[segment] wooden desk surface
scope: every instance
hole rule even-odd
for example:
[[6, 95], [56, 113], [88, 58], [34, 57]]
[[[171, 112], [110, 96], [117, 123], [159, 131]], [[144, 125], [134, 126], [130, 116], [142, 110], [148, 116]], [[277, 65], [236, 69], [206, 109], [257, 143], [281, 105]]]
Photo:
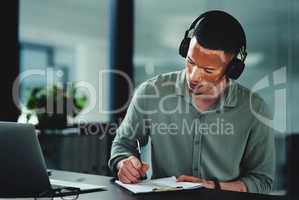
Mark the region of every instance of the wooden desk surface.
[[282, 196], [278, 196], [262, 195], [247, 193], [243, 193], [224, 191], [218, 191], [206, 189], [201, 189], [189, 191], [171, 192], [155, 193], [145, 194], [141, 194], [135, 195], [116, 185], [110, 182], [111, 178], [112, 177], [91, 175], [85, 174], [77, 173], [62, 171], [52, 170], [52, 174], [51, 178], [56, 179], [71, 181], [81, 182], [106, 186], [108, 190], [101, 192], [86, 194], [81, 194], [78, 199], [98, 200], [135, 200], [139, 199], [150, 200], [165, 200], [169, 199], [174, 200], [191, 200], [195, 199], [200, 200], [216, 200], [218, 199], [225, 200], [285, 200], [286, 198]]

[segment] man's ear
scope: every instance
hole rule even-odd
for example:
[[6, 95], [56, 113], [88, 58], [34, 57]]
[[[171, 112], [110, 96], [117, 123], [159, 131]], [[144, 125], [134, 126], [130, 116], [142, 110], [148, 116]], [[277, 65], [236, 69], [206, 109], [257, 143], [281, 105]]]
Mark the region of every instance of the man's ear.
[[230, 53], [226, 53], [228, 57], [230, 63], [235, 57], [236, 55], [236, 53], [233, 53], [229, 52]]

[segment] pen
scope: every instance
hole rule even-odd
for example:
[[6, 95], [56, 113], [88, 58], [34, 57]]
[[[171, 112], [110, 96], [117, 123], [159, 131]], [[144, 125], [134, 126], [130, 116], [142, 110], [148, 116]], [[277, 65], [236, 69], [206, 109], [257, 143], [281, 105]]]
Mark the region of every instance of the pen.
[[[141, 157], [141, 149], [140, 144], [138, 139], [136, 139], [137, 143], [138, 158], [141, 164], [142, 164]], [[140, 179], [142, 180], [146, 180], [147, 178], [147, 176], [145, 175], [143, 176], [141, 176]]]
[[172, 191], [183, 190], [183, 187], [179, 187], [181, 186], [177, 187], [171, 187], [157, 188], [153, 188], [152, 190], [153, 192], [157, 192]]

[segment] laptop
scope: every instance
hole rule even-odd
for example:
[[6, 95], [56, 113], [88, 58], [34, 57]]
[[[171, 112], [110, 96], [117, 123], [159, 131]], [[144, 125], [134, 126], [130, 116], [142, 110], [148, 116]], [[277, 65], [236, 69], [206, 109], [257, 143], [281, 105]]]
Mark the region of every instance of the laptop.
[[[0, 191], [1, 197], [34, 197], [41, 194], [47, 194], [51, 191], [60, 187], [69, 187], [69, 183], [64, 186], [63, 184], [68, 182], [61, 181], [60, 180], [61, 185], [51, 185], [51, 182], [57, 183], [58, 181], [50, 181], [45, 162], [37, 136], [34, 125], [16, 123], [14, 122], [0, 122]], [[105, 190], [105, 187], [101, 186], [96, 186], [86, 187], [86, 184], [83, 188], [78, 188], [79, 193], [85, 193]]]

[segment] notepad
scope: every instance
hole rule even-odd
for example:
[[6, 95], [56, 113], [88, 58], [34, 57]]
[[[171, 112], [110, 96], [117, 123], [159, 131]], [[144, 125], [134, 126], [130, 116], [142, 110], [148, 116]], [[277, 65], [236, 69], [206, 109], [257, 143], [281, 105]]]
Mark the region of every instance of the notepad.
[[171, 177], [157, 179], [149, 180], [142, 181], [135, 184], [126, 184], [121, 182], [117, 180], [115, 182], [119, 185], [123, 187], [136, 194], [139, 193], [159, 192], [168, 191], [174, 191], [183, 190], [194, 189], [202, 187], [202, 184], [198, 183], [186, 182], [178, 182], [176, 181], [176, 177]]

